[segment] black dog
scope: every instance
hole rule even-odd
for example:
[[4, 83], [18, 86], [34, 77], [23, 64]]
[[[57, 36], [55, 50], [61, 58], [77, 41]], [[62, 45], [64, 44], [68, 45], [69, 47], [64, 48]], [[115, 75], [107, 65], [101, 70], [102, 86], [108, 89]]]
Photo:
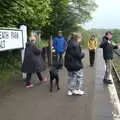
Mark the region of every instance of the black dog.
[[51, 67], [49, 72], [50, 76], [50, 92], [52, 92], [53, 88], [53, 80], [56, 80], [56, 86], [58, 91], [60, 89], [59, 84], [59, 71], [60, 65], [55, 62], [54, 62]]

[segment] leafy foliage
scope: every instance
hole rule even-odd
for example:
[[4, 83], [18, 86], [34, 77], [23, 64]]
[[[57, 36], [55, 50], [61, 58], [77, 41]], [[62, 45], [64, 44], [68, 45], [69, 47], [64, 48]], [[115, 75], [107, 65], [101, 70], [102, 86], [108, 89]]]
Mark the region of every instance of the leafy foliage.
[[65, 34], [68, 34], [73, 31], [77, 31], [78, 30], [80, 26], [77, 25], [80, 24], [81, 24], [91, 19], [92, 18], [91, 16], [91, 12], [94, 11], [97, 6], [92, 0], [51, 0], [52, 12], [50, 15], [50, 23], [49, 25], [44, 27], [42, 30], [48, 33], [52, 34], [56, 34], [58, 30], [63, 30]]
[[120, 30], [116, 29], [114, 30], [113, 31], [113, 41], [117, 43], [120, 43]]
[[31, 28], [35, 28], [39, 26], [46, 26], [44, 25], [48, 24], [49, 18], [49, 14], [51, 11], [52, 10], [50, 6], [50, 0], [20, 0], [22, 1], [16, 0], [0, 0], [0, 26], [3, 27], [13, 26], [17, 26], [21, 24], [26, 24]]

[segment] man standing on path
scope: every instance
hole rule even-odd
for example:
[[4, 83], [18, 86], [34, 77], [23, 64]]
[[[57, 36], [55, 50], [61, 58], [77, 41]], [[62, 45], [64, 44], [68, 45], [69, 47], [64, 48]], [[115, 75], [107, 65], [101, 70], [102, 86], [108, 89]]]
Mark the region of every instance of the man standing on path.
[[112, 65], [113, 53], [113, 49], [117, 49], [120, 47], [116, 45], [113, 45], [112, 42], [112, 34], [109, 30], [108, 32], [106, 32], [105, 36], [104, 36], [101, 44], [100, 45], [101, 48], [103, 48], [103, 56], [105, 61], [106, 67], [105, 75], [103, 81], [104, 83], [108, 84], [112, 84], [112, 83], [109, 77], [111, 72], [111, 67], [112, 67], [111, 63]]
[[94, 65], [95, 55], [95, 51], [97, 47], [97, 41], [95, 39], [95, 35], [92, 35], [91, 39], [88, 41], [88, 46], [89, 52], [90, 66], [92, 67]]
[[60, 66], [61, 69], [63, 66], [63, 55], [67, 48], [67, 43], [65, 39], [62, 34], [62, 31], [58, 31], [58, 36], [56, 37], [55, 38], [53, 42], [53, 46], [56, 52], [57, 56], [57, 62]]

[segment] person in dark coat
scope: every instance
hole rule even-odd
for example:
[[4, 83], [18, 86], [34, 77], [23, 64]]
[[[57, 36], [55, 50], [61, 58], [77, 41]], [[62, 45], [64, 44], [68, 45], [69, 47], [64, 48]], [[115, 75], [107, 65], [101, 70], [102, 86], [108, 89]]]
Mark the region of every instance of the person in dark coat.
[[82, 59], [84, 58], [84, 54], [82, 53], [80, 45], [81, 39], [81, 35], [76, 33], [73, 33], [72, 36], [71, 40], [68, 43], [67, 52], [66, 50], [65, 59], [65, 63], [64, 63], [66, 68], [68, 71], [68, 95], [76, 94], [77, 95], [83, 95], [84, 93], [85, 92], [81, 90], [83, 79], [83, 66]]
[[35, 45], [36, 39], [33, 35], [30, 39], [31, 40], [27, 42], [26, 45], [25, 54], [24, 56], [23, 67], [22, 69], [24, 73], [27, 73], [27, 76], [25, 82], [25, 86], [28, 88], [33, 86], [31, 82], [30, 82], [32, 74], [32, 73], [36, 73], [38, 77], [41, 82], [44, 81], [45, 80], [46, 82], [46, 78], [43, 80], [43, 78], [41, 74], [41, 72], [45, 69], [45, 65], [42, 57], [41, 56], [41, 50], [37, 48], [36, 47]]
[[113, 49], [117, 49], [120, 47], [116, 45], [113, 45], [112, 42], [112, 34], [109, 30], [107, 33], [106, 31], [105, 37], [104, 35], [101, 45], [100, 43], [100, 48], [103, 48], [103, 57], [105, 61], [106, 67], [105, 75], [103, 81], [103, 82], [108, 84], [112, 84], [112, 83], [109, 77], [110, 77], [111, 69], [112, 65], [110, 64], [112, 64], [113, 54]]

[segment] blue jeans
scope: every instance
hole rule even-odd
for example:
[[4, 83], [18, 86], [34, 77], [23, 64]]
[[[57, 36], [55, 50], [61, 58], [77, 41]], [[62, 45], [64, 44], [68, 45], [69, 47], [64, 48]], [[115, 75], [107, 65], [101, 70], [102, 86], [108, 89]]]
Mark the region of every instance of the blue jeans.
[[61, 69], [63, 66], [63, 52], [61, 53], [57, 53], [57, 62], [60, 66]]
[[72, 91], [74, 90], [78, 90], [81, 89], [83, 82], [83, 69], [81, 69], [81, 70], [73, 72], [68, 72], [68, 89]]

